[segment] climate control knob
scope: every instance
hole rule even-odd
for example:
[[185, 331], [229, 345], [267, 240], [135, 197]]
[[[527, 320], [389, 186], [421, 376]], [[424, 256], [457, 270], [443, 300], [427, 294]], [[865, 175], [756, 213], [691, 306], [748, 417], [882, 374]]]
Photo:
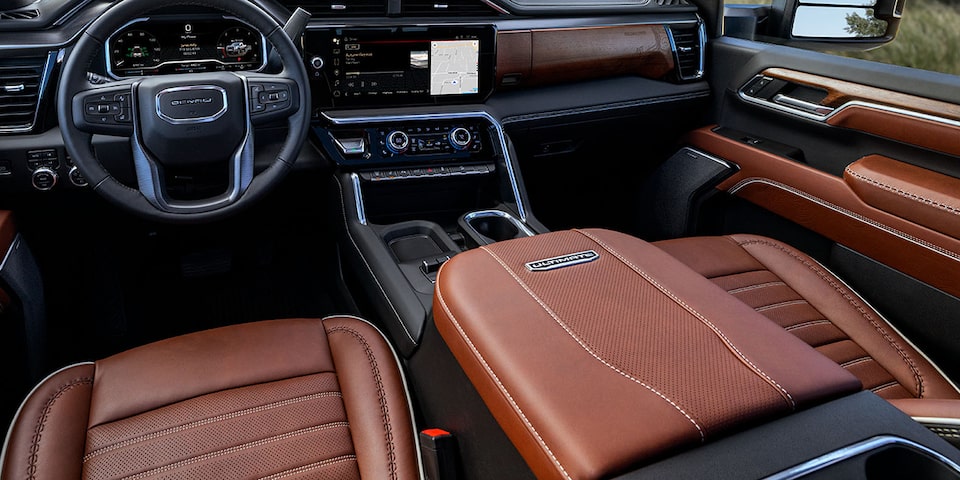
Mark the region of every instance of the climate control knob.
[[410, 140], [408, 135], [404, 131], [396, 130], [391, 132], [387, 135], [386, 144], [387, 148], [392, 152], [396, 154], [401, 154], [407, 151], [410, 145]]
[[57, 183], [59, 178], [57, 173], [53, 170], [49, 168], [43, 167], [34, 171], [31, 178], [32, 184], [37, 190], [44, 191], [52, 190]]
[[459, 127], [450, 131], [448, 138], [452, 147], [457, 150], [462, 150], [467, 148], [473, 140], [471, 133], [465, 128]]

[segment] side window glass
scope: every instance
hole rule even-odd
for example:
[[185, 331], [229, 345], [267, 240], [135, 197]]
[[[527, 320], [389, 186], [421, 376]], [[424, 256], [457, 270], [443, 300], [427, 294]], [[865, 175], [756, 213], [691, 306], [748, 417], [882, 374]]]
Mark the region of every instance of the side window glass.
[[725, 35], [784, 44], [824, 51], [838, 55], [932, 71], [960, 75], [960, 0], [725, 0]]

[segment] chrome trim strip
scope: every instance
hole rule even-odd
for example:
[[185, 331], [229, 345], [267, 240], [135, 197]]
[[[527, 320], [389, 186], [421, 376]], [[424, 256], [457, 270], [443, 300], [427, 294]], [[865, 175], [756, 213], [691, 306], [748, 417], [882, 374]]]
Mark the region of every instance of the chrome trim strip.
[[496, 209], [469, 212], [464, 216], [464, 220], [469, 224], [470, 221], [477, 218], [497, 217], [506, 219], [516, 226], [519, 230], [527, 236], [535, 236], [534, 232], [528, 228], [525, 224], [514, 217], [507, 212]]
[[684, 147], [679, 150], [682, 151], [689, 151], [706, 158], [731, 170], [736, 171], [740, 170], [739, 166], [735, 163], [727, 161], [695, 148], [689, 147]]
[[[746, 87], [756, 79], [765, 76], [759, 73], [743, 84], [738, 91], [739, 98], [746, 102], [809, 120], [825, 123], [848, 107], [858, 106], [878, 110], [885, 112], [902, 115], [955, 127], [960, 128], [960, 121], [914, 111], [902, 109], [886, 105], [860, 100], [855, 100], [846, 102], [840, 106], [832, 109], [829, 114], [819, 114], [803, 110], [798, 107], [791, 107], [788, 102], [778, 103], [750, 96], [745, 93]], [[819, 108], [827, 109], [832, 107], [815, 104], [807, 104]]]
[[355, 173], [350, 174], [351, 183], [353, 187], [355, 195], [355, 205], [358, 216], [359, 223], [363, 225], [367, 225], [367, 219], [365, 213], [365, 209], [363, 201], [360, 180], [359, 176]]
[[393, 115], [389, 114], [381, 116], [336, 117], [333, 112], [322, 112], [323, 117], [336, 125], [350, 125], [377, 122], [397, 122], [465, 119], [481, 117], [489, 121], [496, 131], [506, 168], [511, 188], [521, 221], [526, 222], [527, 218], [526, 210], [522, 201], [513, 163], [506, 140], [506, 136], [500, 123], [491, 115], [484, 111], [470, 111], [468, 112], [436, 113], [400, 115]]
[[670, 26], [677, 23], [664, 23], [664, 28], [668, 37], [670, 46], [676, 65], [677, 76], [682, 80], [697, 80], [703, 77], [705, 70], [706, 36], [705, 25], [699, 15], [697, 15], [698, 34], [699, 44], [699, 63], [697, 71], [692, 75], [685, 76], [680, 72], [679, 59], [679, 54], [675, 40], [672, 32]]
[[407, 337], [416, 346], [417, 342], [413, 337], [398, 311], [389, 296], [386, 292], [350, 231], [350, 227], [344, 197], [344, 189], [338, 177], [333, 180], [339, 191], [339, 195], [343, 217], [343, 221], [345, 229], [345, 233], [350, 241], [374, 282], [375, 282], [383, 297], [386, 301]]
[[912, 417], [914, 421], [925, 425], [925, 426], [933, 424], [945, 425], [954, 426], [960, 427], [960, 419], [952, 418], [928, 417], [924, 417], [918, 416], [916, 417]]
[[758, 177], [750, 177], [739, 182], [727, 191], [731, 194], [736, 194], [747, 186], [758, 183], [774, 187], [803, 198], [836, 212], [881, 230], [909, 242], [955, 261], [960, 261], [960, 254], [935, 245], [861, 215], [795, 188], [770, 179]]
[[[156, 111], [159, 117], [170, 124], [178, 125], [213, 122], [223, 116], [229, 108], [226, 90], [224, 88], [214, 85], [191, 85], [193, 86], [175, 87], [164, 89], [157, 93], [156, 98]], [[161, 96], [167, 93], [171, 93], [185, 91], [192, 91], [195, 90], [212, 90], [220, 92], [223, 102], [222, 108], [217, 112], [213, 114], [199, 117], [177, 118], [170, 117], [163, 112], [161, 106]]]
[[[119, 28], [106, 40], [104, 48], [104, 59], [106, 67], [107, 75], [114, 80], [119, 80], [123, 78], [136, 77], [136, 75], [124, 77], [117, 75], [113, 72], [111, 58], [110, 59], [111, 46], [110, 44], [115, 36], [134, 24], [154, 20], [154, 17], [139, 17], [126, 23]], [[243, 20], [234, 16], [222, 15], [220, 19], [237, 21], [245, 26], [252, 31], [260, 35], [261, 39], [261, 61], [259, 67], [248, 71], [260, 72], [267, 66], [268, 60], [267, 40], [264, 34], [254, 27]], [[160, 68], [160, 66], [183, 63], [219, 63], [225, 65], [229, 63], [213, 59], [201, 59], [197, 60], [169, 61], [150, 68]], [[163, 15], [158, 21], [164, 21]], [[205, 17], [209, 19], [214, 17]]]
[[[307, 26], [305, 30], [320, 30], [334, 28], [355, 28], [428, 27], [434, 26], [447, 27], [452, 26], [456, 27], [465, 26], [494, 26], [498, 32], [507, 32], [514, 31], [509, 28], [511, 22], [526, 22], [540, 19], [533, 19], [527, 18], [522, 20], [512, 19], [492, 19], [486, 23], [478, 23], [474, 20], [459, 21], [455, 19], [442, 23], [430, 22], [402, 23], [409, 18], [383, 18], [373, 17], [366, 20], [368, 23], [343, 22], [339, 23], [328, 21], [334, 19], [315, 19]], [[514, 29], [520, 31], [545, 31], [572, 30], [616, 26], [661, 25], [675, 25], [698, 24], [698, 20], [649, 20], [635, 19], [630, 21], [618, 22], [614, 21], [601, 23], [554, 27], [547, 26], [530, 28], [530, 26]], [[382, 23], [376, 20], [388, 20]]]
[[74, 15], [85, 7], [94, 0], [81, 0], [78, 4], [55, 21], [51, 26], [59, 26], [63, 24]]
[[[188, 87], [180, 87], [166, 88], [157, 93], [157, 116], [161, 118], [166, 122], [175, 125], [189, 125], [195, 123], [209, 123], [223, 116], [230, 107], [227, 101], [227, 91], [215, 85], [192, 85]], [[174, 118], [164, 113], [160, 106], [160, 96], [166, 93], [181, 92], [187, 92], [192, 90], [211, 90], [218, 91], [223, 99], [223, 106], [217, 113], [200, 117]]]
[[0, 469], [5, 464], [5, 460], [12, 434], [13, 428], [20, 416], [26, 403], [37, 391], [44, 383], [54, 376], [64, 371], [78, 366], [87, 365], [93, 365], [95, 362], [81, 362], [66, 366], [49, 374], [42, 380], [36, 384], [30, 392], [26, 395], [18, 408], [8, 429], [5, 437], [2, 449], [0, 452]]
[[[22, 239], [21, 234], [17, 233], [13, 241], [7, 251], [4, 255], [2, 262], [0, 262], [0, 271], [3, 270], [8, 260], [14, 251], [18, 249], [19, 246]], [[1, 466], [4, 464], [0, 463], [0, 465]]]
[[36, 126], [39, 119], [39, 114], [40, 108], [46, 98], [47, 88], [51, 80], [52, 73], [56, 64], [62, 59], [63, 50], [56, 50], [47, 52], [47, 58], [44, 63], [43, 69], [40, 76], [40, 81], [38, 89], [38, 94], [33, 117], [29, 125], [20, 127], [0, 127], [0, 134], [15, 133], [27, 133], [32, 131]]
[[481, 2], [485, 4], [489, 7], [504, 15], [512, 15], [512, 13], [504, 8], [489, 0], [481, 0]]
[[902, 438], [889, 435], [880, 435], [839, 449], [767, 477], [766, 480], [791, 480], [799, 478], [859, 455], [891, 445], [899, 445], [915, 449], [932, 457], [960, 474], [960, 466], [940, 453], [918, 443]]
[[774, 103], [783, 105], [816, 114], [828, 115], [833, 112], [833, 108], [801, 100], [781, 94], [777, 94], [773, 98]]

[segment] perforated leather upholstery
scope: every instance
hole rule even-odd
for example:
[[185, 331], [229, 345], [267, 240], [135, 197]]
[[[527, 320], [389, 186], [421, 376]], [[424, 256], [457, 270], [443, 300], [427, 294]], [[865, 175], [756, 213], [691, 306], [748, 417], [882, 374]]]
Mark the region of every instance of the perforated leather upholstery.
[[374, 327], [355, 318], [337, 317], [320, 320], [283, 320], [232, 326], [156, 342], [97, 362], [69, 367], [49, 377], [29, 396], [15, 420], [4, 453], [2, 479], [28, 479], [253, 478], [410, 479], [419, 475], [412, 421], [402, 378], [392, 351]]
[[919, 398], [944, 399], [960, 399], [960, 394], [929, 361], [896, 331], [888, 322], [842, 282], [817, 262], [790, 246], [769, 238], [746, 235], [734, 235], [722, 237], [697, 237], [657, 242], [657, 246], [693, 269], [833, 360], [861, 380], [865, 388], [886, 399]]

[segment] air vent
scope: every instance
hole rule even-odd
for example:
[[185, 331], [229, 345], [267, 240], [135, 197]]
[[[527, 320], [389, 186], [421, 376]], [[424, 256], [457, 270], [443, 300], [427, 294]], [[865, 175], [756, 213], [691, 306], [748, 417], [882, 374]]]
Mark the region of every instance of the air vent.
[[405, 16], [429, 16], [436, 15], [459, 16], [483, 16], [500, 15], [504, 12], [493, 7], [489, 4], [480, 0], [404, 0], [401, 4], [401, 13]]
[[35, 19], [40, 16], [40, 12], [34, 8], [29, 10], [18, 10], [0, 11], [0, 21], [7, 20], [26, 20]]
[[700, 79], [703, 75], [703, 38], [702, 25], [678, 26], [671, 25], [667, 28], [671, 37], [679, 78], [683, 80]]
[[315, 17], [354, 17], [387, 16], [387, 0], [331, 0], [329, 1], [299, 2], [287, 2], [287, 6], [292, 10], [298, 7], [300, 7], [308, 11]]
[[27, 131], [33, 127], [37, 114], [37, 107], [40, 95], [40, 90], [45, 62], [45, 58], [31, 58], [29, 59], [6, 59], [0, 60], [0, 132], [18, 132]]
[[686, 0], [657, 0], [656, 2], [658, 6], [684, 6], [689, 5], [689, 2]]

